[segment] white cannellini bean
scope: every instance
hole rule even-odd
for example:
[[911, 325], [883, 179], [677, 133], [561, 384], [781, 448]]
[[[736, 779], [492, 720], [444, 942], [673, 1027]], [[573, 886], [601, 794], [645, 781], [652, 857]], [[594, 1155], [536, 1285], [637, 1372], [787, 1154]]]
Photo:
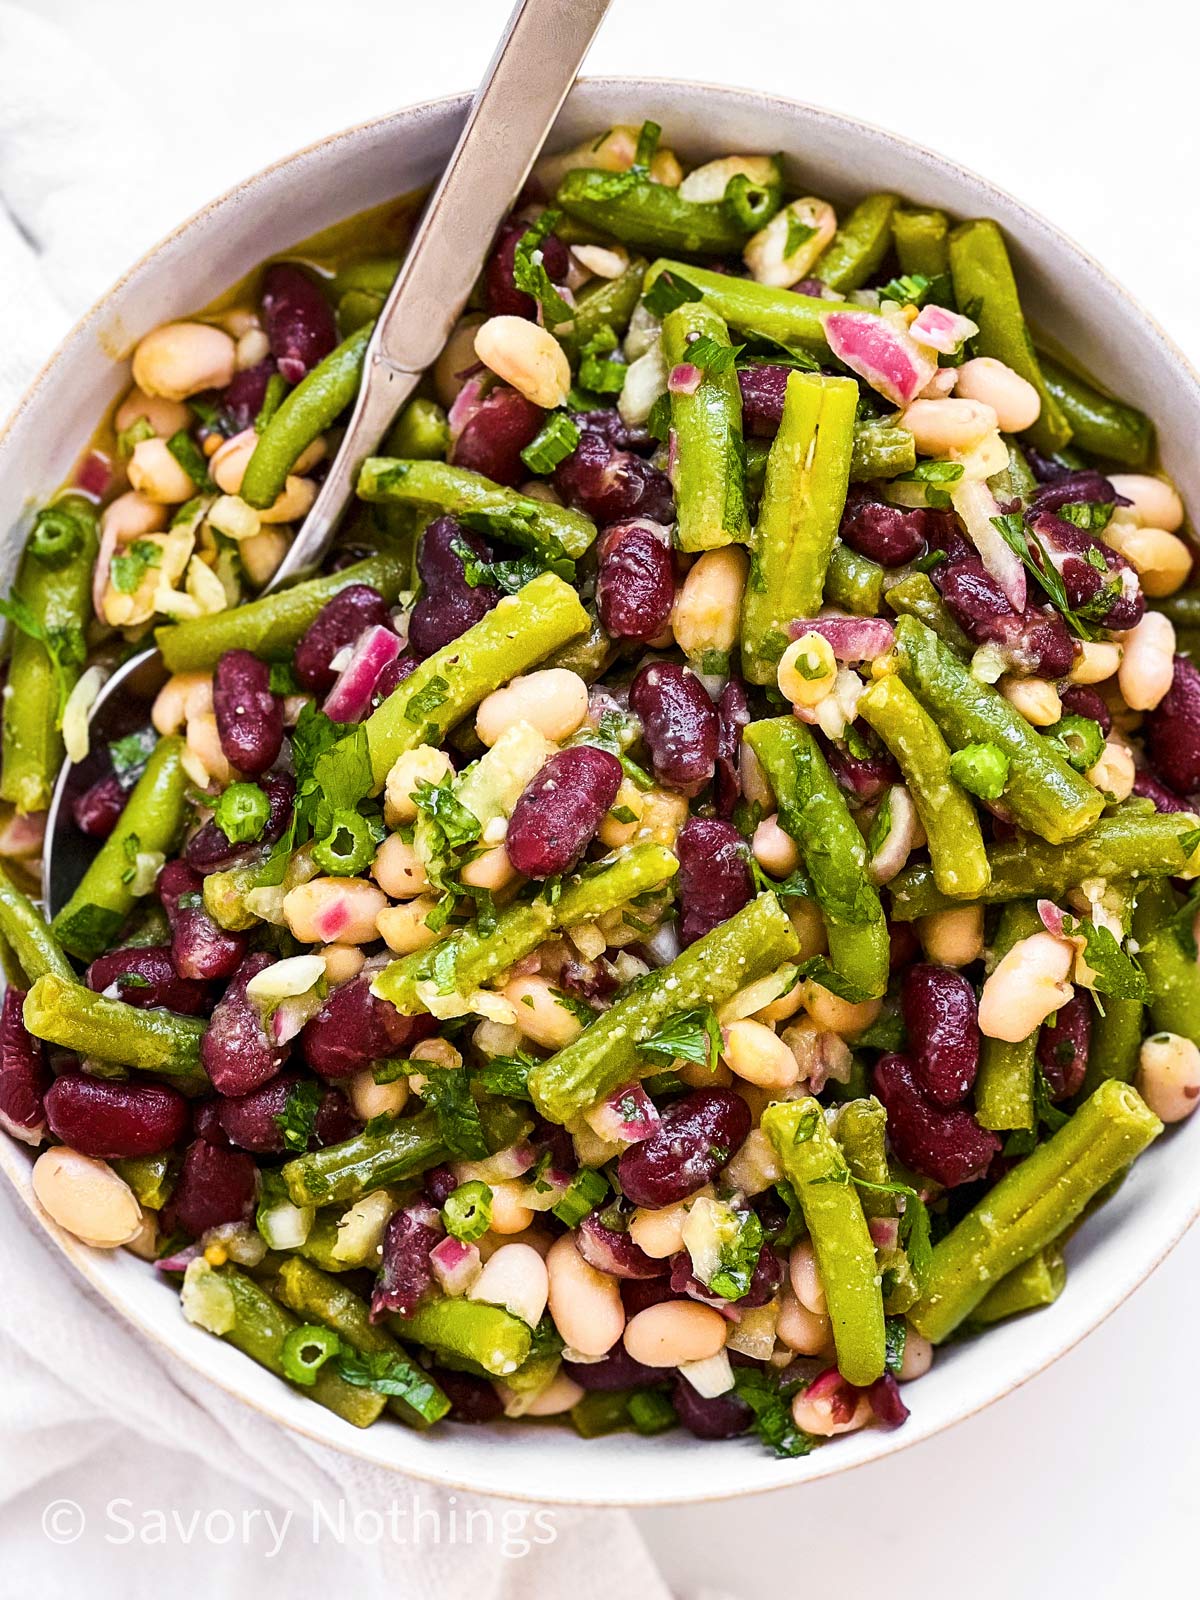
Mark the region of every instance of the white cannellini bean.
[[380, 847], [371, 866], [371, 874], [387, 896], [395, 900], [408, 900], [425, 891], [429, 883], [425, 863], [410, 843], [397, 833], [389, 836]]
[[395, 1116], [400, 1114], [407, 1103], [410, 1092], [407, 1078], [400, 1077], [390, 1082], [381, 1084], [375, 1082], [373, 1068], [367, 1067], [356, 1073], [350, 1078], [347, 1088], [349, 1100], [356, 1116], [366, 1122], [379, 1115]]
[[[393, 906], [386, 905], [376, 913], [375, 926], [392, 952], [398, 955], [410, 954], [435, 942], [438, 935], [428, 927], [427, 920], [438, 902], [432, 895], [421, 895], [407, 902]], [[339, 938], [346, 939], [346, 934], [339, 934]]]
[[1119, 802], [1127, 799], [1132, 792], [1135, 779], [1135, 766], [1132, 752], [1128, 746], [1118, 739], [1110, 738], [1106, 743], [1100, 758], [1085, 774], [1087, 780], [1112, 802]]
[[532, 1327], [536, 1326], [546, 1308], [549, 1291], [549, 1279], [546, 1265], [538, 1251], [526, 1244], [515, 1242], [500, 1247], [487, 1261], [480, 1275], [466, 1292], [469, 1299], [503, 1307]]
[[832, 1343], [832, 1322], [827, 1316], [815, 1314], [802, 1305], [788, 1285], [782, 1294], [776, 1332], [778, 1337], [793, 1353], [814, 1357], [821, 1356], [830, 1350]]
[[[743, 260], [755, 281], [775, 287], [790, 288], [807, 275], [834, 235], [837, 224], [835, 212], [827, 202], [814, 197], [804, 197], [792, 202], [750, 238], [743, 252]], [[796, 225], [814, 230], [788, 253], [787, 242]]]
[[451, 407], [467, 380], [462, 375], [475, 366], [474, 337], [485, 318], [479, 313], [469, 313], [459, 321], [442, 350], [434, 367], [434, 384], [438, 400], [447, 409]]
[[732, 1188], [751, 1196], [763, 1192], [782, 1177], [782, 1168], [771, 1141], [761, 1128], [754, 1127], [724, 1169], [724, 1180]]
[[777, 669], [777, 680], [780, 691], [795, 706], [811, 707], [817, 705], [833, 692], [837, 677], [837, 663], [832, 647], [824, 635], [810, 631], [789, 644], [780, 658]]
[[1041, 399], [1034, 386], [1004, 363], [995, 358], [984, 356], [968, 360], [957, 368], [956, 396], [991, 406], [997, 417], [1000, 429], [1007, 433], [1018, 433], [1034, 425], [1040, 415]]
[[262, 589], [274, 576], [290, 546], [292, 529], [277, 526], [262, 528], [259, 533], [241, 541], [238, 548], [238, 556], [246, 577], [253, 588]]
[[624, 1343], [627, 1353], [642, 1364], [656, 1368], [675, 1367], [687, 1362], [701, 1361], [717, 1354], [724, 1347], [726, 1324], [722, 1315], [713, 1308], [688, 1300], [662, 1302], [648, 1307], [634, 1316], [625, 1327]]
[[942, 457], [971, 450], [999, 426], [995, 409], [978, 401], [953, 397], [933, 400], [918, 399], [910, 403], [901, 415], [900, 425], [912, 433], [918, 453], [925, 456]]
[[1145, 526], [1115, 516], [1103, 533], [1104, 542], [1123, 556], [1137, 572], [1143, 592], [1151, 598], [1162, 598], [1173, 594], [1185, 583], [1192, 569], [1192, 554], [1186, 542], [1176, 534], [1157, 527]]
[[508, 728], [521, 721], [528, 722], [548, 739], [560, 742], [578, 730], [587, 718], [589, 695], [587, 685], [578, 674], [563, 668], [549, 668], [516, 677], [509, 684], [487, 696], [479, 706], [476, 717], [476, 731], [484, 745], [492, 746]]
[[165, 737], [178, 732], [190, 718], [211, 710], [213, 705], [212, 674], [194, 671], [172, 675], [156, 696], [151, 711], [151, 721], [156, 731]]
[[206, 324], [184, 322], [162, 325], [141, 340], [132, 357], [132, 374], [135, 384], [146, 394], [181, 401], [204, 390], [225, 387], [232, 379], [235, 368], [235, 343], [228, 333]]
[[1147, 611], [1135, 627], [1124, 634], [1121, 642], [1123, 651], [1118, 673], [1118, 685], [1127, 706], [1135, 712], [1155, 709], [1170, 689], [1174, 672], [1175, 630], [1168, 618], [1160, 612]]
[[114, 416], [113, 428], [118, 434], [126, 431], [143, 418], [159, 437], [166, 439], [190, 425], [192, 416], [190, 409], [181, 402], [146, 394], [135, 386], [120, 404]]
[[1200, 1050], [1190, 1039], [1168, 1032], [1153, 1034], [1142, 1043], [1135, 1085], [1151, 1110], [1165, 1123], [1174, 1123], [1189, 1117], [1200, 1103]]
[[546, 1048], [557, 1050], [569, 1043], [582, 1031], [582, 1023], [562, 1002], [546, 979], [535, 974], [511, 979], [501, 992], [514, 1008], [516, 1026], [525, 1037]]
[[223, 493], [233, 496], [239, 495], [246, 469], [257, 445], [258, 436], [253, 428], [248, 428], [224, 441], [209, 460], [209, 473]]
[[330, 984], [336, 986], [348, 981], [359, 973], [365, 963], [365, 955], [357, 946], [335, 943], [326, 946], [321, 953], [325, 960], [326, 978]]
[[[665, 1259], [683, 1249], [683, 1227], [692, 1204], [698, 1196], [694, 1195], [660, 1208], [637, 1208], [630, 1218], [628, 1231], [635, 1244], [653, 1259]], [[712, 1194], [707, 1187], [700, 1194]]]
[[703, 658], [709, 652], [728, 654], [737, 640], [742, 602], [749, 569], [749, 556], [740, 546], [731, 545], [702, 553], [693, 564], [677, 594], [672, 613], [671, 626], [675, 641], [694, 666], [704, 671]]
[[1108, 680], [1117, 673], [1122, 657], [1121, 646], [1109, 641], [1094, 641], [1086, 640], [1079, 643], [1079, 652], [1068, 674], [1069, 682], [1088, 685]]
[[243, 371], [255, 366], [267, 358], [270, 352], [270, 344], [266, 332], [258, 327], [248, 327], [237, 339], [235, 350], [235, 364], [238, 371]]
[[133, 1241], [142, 1230], [142, 1211], [130, 1186], [103, 1161], [87, 1157], [64, 1145], [43, 1151], [33, 1166], [31, 1177], [33, 1191], [41, 1206], [58, 1225], [87, 1244], [103, 1249], [113, 1249]]
[[915, 927], [924, 952], [931, 961], [953, 968], [961, 968], [980, 958], [984, 948], [984, 914], [982, 906], [974, 905], [953, 908], [930, 914], [917, 920]]
[[573, 245], [570, 253], [590, 274], [610, 280], [620, 277], [629, 265], [629, 253], [623, 246]]
[[668, 371], [660, 340], [656, 340], [627, 367], [623, 386], [617, 400], [618, 413], [629, 428], [639, 427], [647, 421], [656, 401], [667, 392]]
[[1042, 1022], [1072, 998], [1074, 991], [1069, 979], [1074, 964], [1075, 952], [1072, 946], [1046, 932], [1039, 932], [1017, 942], [1001, 960], [984, 984], [979, 1003], [978, 1020], [981, 1032], [987, 1037], [1015, 1043], [1027, 1039]]
[[791, 1288], [800, 1304], [814, 1315], [823, 1317], [828, 1315], [828, 1304], [811, 1241], [806, 1239], [795, 1243], [791, 1248], [788, 1265]]
[[792, 1086], [799, 1078], [799, 1066], [791, 1050], [767, 1025], [747, 1018], [734, 1022], [722, 1030], [722, 1054], [731, 1071], [743, 1080], [764, 1088], [781, 1091]]
[[758, 155], [732, 155], [705, 163], [689, 172], [679, 185], [678, 193], [682, 199], [704, 203], [718, 202], [722, 200], [729, 182], [736, 176], [745, 176], [752, 184], [767, 186], [778, 182], [778, 165], [773, 157]]
[[476, 358], [533, 404], [549, 410], [565, 404], [571, 385], [570, 365], [565, 351], [550, 332], [524, 317], [502, 315], [489, 318], [475, 333], [474, 347]]
[[1182, 526], [1185, 513], [1182, 500], [1172, 484], [1164, 478], [1143, 474], [1118, 474], [1109, 475], [1109, 480], [1117, 494], [1131, 501], [1131, 506], [1120, 508], [1120, 515], [1132, 518], [1140, 523], [1174, 533]]
[[873, 1414], [869, 1399], [865, 1392], [860, 1392], [853, 1413], [845, 1420], [835, 1421], [831, 1401], [810, 1395], [806, 1389], [794, 1395], [792, 1403], [793, 1420], [802, 1431], [821, 1437], [829, 1437], [860, 1429], [870, 1422]]
[[453, 765], [447, 752], [429, 745], [422, 744], [398, 757], [388, 773], [385, 788], [385, 816], [389, 826], [395, 827], [415, 821], [418, 811], [414, 798], [418, 785], [423, 781], [436, 786], [453, 773]]
[[602, 1357], [618, 1342], [625, 1325], [625, 1315], [617, 1279], [592, 1267], [580, 1256], [570, 1235], [566, 1234], [555, 1240], [546, 1257], [549, 1309], [556, 1328], [567, 1346], [585, 1356]]
[[376, 920], [387, 908], [387, 898], [381, 889], [363, 879], [331, 877], [317, 877], [291, 890], [284, 898], [283, 914], [290, 931], [301, 943], [322, 943], [335, 941], [355, 945], [367, 943], [377, 937]]
[[925, 1375], [932, 1367], [934, 1356], [934, 1346], [909, 1324], [906, 1331], [904, 1351], [897, 1377], [900, 1382], [907, 1382]]
[[874, 999], [855, 1003], [844, 999], [812, 980], [805, 980], [804, 1004], [809, 1016], [821, 1031], [836, 1034], [841, 1037], [852, 1037], [871, 1025], [877, 1018], [882, 1007], [882, 1000]]
[[204, 774], [196, 779], [203, 788], [210, 780], [223, 789], [231, 780], [232, 772], [221, 743], [215, 715], [211, 711], [189, 716], [186, 731], [186, 752], [182, 762], [189, 775]]
[[1038, 677], [1004, 677], [999, 686], [1004, 697], [1022, 717], [1034, 727], [1050, 727], [1061, 719], [1062, 712], [1061, 700], [1054, 684]]
[[490, 1223], [491, 1232], [505, 1237], [522, 1233], [532, 1224], [535, 1213], [525, 1202], [527, 1197], [527, 1186], [511, 1179], [488, 1183], [492, 1193], [492, 1211]]
[[752, 837], [751, 848], [756, 859], [766, 872], [777, 878], [787, 877], [799, 864], [799, 851], [795, 842], [780, 825], [777, 812], [760, 820]]

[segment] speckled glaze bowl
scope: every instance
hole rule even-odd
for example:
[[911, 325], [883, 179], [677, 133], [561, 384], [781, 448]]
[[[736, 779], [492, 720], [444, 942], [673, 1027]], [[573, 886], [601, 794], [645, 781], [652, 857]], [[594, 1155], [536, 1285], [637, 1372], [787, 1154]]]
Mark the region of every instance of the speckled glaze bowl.
[[[884, 1457], [966, 1418], [1035, 1375], [1086, 1335], [1132, 1292], [1175, 1244], [1200, 1210], [1199, 1123], [1171, 1131], [1139, 1162], [1120, 1192], [1069, 1245], [1069, 1286], [1055, 1305], [941, 1353], [930, 1375], [905, 1390], [912, 1418], [894, 1434], [869, 1429], [836, 1440], [802, 1460], [776, 1461], [750, 1439], [705, 1444], [680, 1431], [647, 1440], [624, 1433], [586, 1442], [565, 1428], [451, 1427], [425, 1437], [385, 1421], [362, 1433], [295, 1393], [241, 1354], [183, 1321], [175, 1289], [132, 1255], [91, 1250], [57, 1228], [38, 1208], [30, 1189], [31, 1152], [0, 1135], [0, 1166], [39, 1224], [104, 1298], [146, 1334], [223, 1389], [291, 1429], [383, 1466], [456, 1487], [547, 1502], [642, 1505], [724, 1498], [802, 1483]], [[1027, 309], [1036, 323], [1097, 378], [1149, 412], [1158, 424], [1163, 464], [1191, 503], [1200, 503], [1200, 381], [1179, 350], [1104, 270], [1050, 224], [986, 181], [930, 152], [868, 125], [784, 99], [701, 84], [615, 77], [582, 82], [571, 93], [550, 145], [565, 148], [598, 129], [651, 117], [663, 124], [670, 145], [692, 161], [741, 150], [783, 151], [799, 190], [843, 200], [884, 188], [962, 216], [991, 215], [1008, 234]], [[77, 325], [28, 391], [0, 439], [0, 579], [8, 589], [34, 505], [60, 485], [99, 418], [129, 379], [120, 359], [154, 325], [207, 303], [262, 260], [350, 215], [430, 183], [452, 148], [468, 104], [465, 96], [418, 105], [326, 139], [244, 182], [193, 217], [142, 259]]]

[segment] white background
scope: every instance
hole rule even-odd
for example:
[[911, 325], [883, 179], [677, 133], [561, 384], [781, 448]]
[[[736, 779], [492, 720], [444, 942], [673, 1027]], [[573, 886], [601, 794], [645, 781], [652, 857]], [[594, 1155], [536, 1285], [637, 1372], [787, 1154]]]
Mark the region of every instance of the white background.
[[[1192, 1234], [1146, 1287], [1083, 1346], [1021, 1392], [944, 1437], [853, 1475], [737, 1505], [645, 1513], [638, 1519], [674, 1586], [689, 1594], [709, 1585], [746, 1599], [766, 1593], [888, 1594], [899, 1600], [1117, 1595], [1197, 1592], [1193, 1552], [1200, 1472], [1197, 1330], [1200, 1325], [1200, 1235]], [[1195, 22], [1178, 3], [1038, 0], [922, 6], [909, 0], [757, 0], [618, 0], [589, 62], [590, 70], [699, 78], [764, 88], [841, 110], [913, 137], [986, 174], [1053, 218], [1121, 277], [1194, 358], [1200, 358], [1195, 175], [1200, 163]], [[395, 106], [475, 84], [507, 12], [507, 0], [201, 0], [196, 6], [153, 0], [30, 0], [40, 14], [68, 25], [87, 52], [125, 84], [131, 102], [155, 117], [176, 181], [163, 220], [177, 219], [256, 168], [322, 135]], [[63, 1586], [111, 1592], [63, 1559], [55, 1571]], [[138, 161], [114, 125], [110, 149], [114, 170]], [[241, 1600], [267, 1575], [259, 1567], [226, 1591]], [[104, 1453], [115, 1469], [125, 1453], [115, 1439]]]

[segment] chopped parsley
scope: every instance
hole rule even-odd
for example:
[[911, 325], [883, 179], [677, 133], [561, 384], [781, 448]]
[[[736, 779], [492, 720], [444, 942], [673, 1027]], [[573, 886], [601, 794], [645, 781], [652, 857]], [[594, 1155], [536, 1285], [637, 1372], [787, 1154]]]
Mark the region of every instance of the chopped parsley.
[[643, 304], [654, 317], [661, 319], [671, 311], [686, 303], [702, 301], [703, 292], [675, 271], [663, 271], [643, 297]]
[[307, 1150], [314, 1132], [322, 1095], [321, 1087], [315, 1082], [308, 1080], [296, 1084], [290, 1088], [283, 1111], [274, 1117], [274, 1121], [281, 1130], [285, 1147], [290, 1151], [302, 1152]]
[[712, 1007], [704, 1007], [680, 1012], [668, 1017], [658, 1031], [638, 1045], [639, 1053], [660, 1058], [668, 1062], [679, 1059], [716, 1071], [721, 1045], [720, 1026]]

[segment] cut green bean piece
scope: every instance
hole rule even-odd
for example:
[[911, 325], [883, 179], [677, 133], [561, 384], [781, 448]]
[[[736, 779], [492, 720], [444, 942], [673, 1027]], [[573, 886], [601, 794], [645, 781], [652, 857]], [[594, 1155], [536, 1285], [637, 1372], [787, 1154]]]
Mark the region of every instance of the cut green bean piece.
[[1177, 631], [1192, 632], [1200, 632], [1200, 588], [1182, 588], [1174, 594], [1155, 601], [1155, 606], [1170, 620]]
[[214, 1268], [201, 1256], [189, 1265], [182, 1292], [183, 1311], [188, 1320], [219, 1336], [302, 1393], [357, 1427], [367, 1427], [378, 1418], [385, 1405], [385, 1397], [368, 1389], [350, 1385], [338, 1374], [335, 1363], [324, 1363], [310, 1386], [291, 1384], [284, 1366], [284, 1347], [287, 1337], [302, 1326], [300, 1320], [243, 1272], [230, 1265]]
[[[1056, 900], [1091, 879], [1118, 881], [1137, 877], [1160, 878], [1193, 873], [1196, 855], [1185, 855], [1184, 845], [1198, 823], [1191, 813], [1166, 814], [1144, 809], [1132, 802], [1103, 817], [1089, 833], [1062, 849], [1026, 834], [990, 847], [991, 881], [976, 898], [992, 904], [1040, 896]], [[893, 918], [908, 921], [964, 903], [938, 891], [927, 864], [906, 868], [889, 884]]]
[[1071, 427], [1073, 444], [1090, 455], [1133, 469], [1145, 469], [1153, 459], [1155, 439], [1154, 426], [1148, 417], [1136, 408], [1107, 396], [1045, 353], [1039, 353], [1039, 360], [1046, 387]]
[[81, 985], [47, 973], [36, 981], [24, 1000], [25, 1027], [36, 1037], [86, 1056], [161, 1076], [185, 1088], [200, 1087], [207, 1081], [200, 1063], [200, 1044], [207, 1026], [204, 1020], [157, 1009], [140, 1009], [119, 1000], [110, 999]]
[[943, 643], [960, 659], [969, 660], [973, 652], [973, 645], [952, 615], [928, 575], [915, 570], [899, 581], [888, 585], [885, 590], [884, 598], [889, 608], [897, 614], [914, 616], [932, 630]]
[[796, 618], [815, 617], [822, 603], [829, 563], [846, 498], [858, 393], [854, 381], [795, 371], [788, 376], [781, 424], [767, 461], [766, 478], [751, 547], [751, 564], [743, 603], [741, 651], [743, 675], [758, 685], [774, 682], [778, 662], [790, 640], [789, 627]]
[[[1035, 1122], [1034, 1094], [1038, 1029], [1023, 1040], [1014, 1043], [983, 1036], [974, 1093], [975, 1116], [981, 1127], [997, 1131], [1034, 1128]], [[994, 961], [998, 962], [1020, 941], [1041, 931], [1043, 926], [1033, 900], [1017, 900], [1004, 905], [991, 946]]]
[[676, 1013], [720, 1004], [745, 985], [767, 975], [796, 953], [799, 940], [774, 894], [764, 893], [682, 952], [676, 959], [630, 990], [571, 1043], [531, 1069], [527, 1087], [540, 1114], [563, 1125], [623, 1084], [657, 1070], [653, 1061], [639, 1057], [639, 1045]]
[[[676, 441], [676, 459], [673, 477], [677, 510], [677, 544], [687, 552], [701, 551], [748, 540], [749, 528], [746, 504], [740, 387], [730, 355], [729, 364], [718, 371], [705, 365], [695, 392], [674, 392], [671, 396], [671, 419]], [[669, 312], [662, 325], [663, 351], [669, 370], [688, 362], [691, 342], [701, 339], [727, 352], [730, 348], [729, 333], [722, 319], [702, 302], [688, 302]]]
[[[853, 1178], [871, 1186], [888, 1185], [890, 1178], [887, 1156], [886, 1132], [887, 1114], [882, 1104], [874, 1096], [851, 1099], [840, 1106], [833, 1127], [834, 1134]], [[896, 1215], [896, 1197], [875, 1187], [861, 1189], [859, 1196], [864, 1214], [868, 1219]]]
[[797, 842], [826, 925], [830, 963], [859, 1001], [884, 995], [891, 956], [887, 927], [878, 892], [867, 876], [866, 846], [844, 798], [809, 728], [794, 718], [783, 717], [749, 724], [742, 736], [763, 765], [776, 797], [780, 826]]
[[1027, 1261], [1014, 1268], [989, 1291], [975, 1309], [971, 1318], [972, 1325], [986, 1326], [1024, 1312], [1052, 1304], [1062, 1292], [1066, 1283], [1066, 1263], [1061, 1250], [1054, 1242], [1040, 1250]]
[[1149, 1012], [1155, 1031], [1176, 1033], [1200, 1045], [1200, 964], [1183, 943], [1192, 929], [1179, 930], [1180, 900], [1168, 883], [1161, 881], [1143, 886], [1139, 891], [1134, 916], [1133, 929], [1138, 948], [1138, 958], [1146, 975], [1151, 993]]
[[425, 1346], [440, 1356], [473, 1364], [494, 1377], [508, 1377], [517, 1371], [529, 1355], [533, 1333], [527, 1324], [501, 1307], [461, 1297], [447, 1297], [429, 1302], [408, 1316], [389, 1315], [386, 1323], [398, 1338]]
[[[441, 744], [449, 730], [496, 688], [540, 663], [554, 651], [588, 630], [589, 619], [573, 587], [551, 573], [543, 573], [515, 594], [504, 596], [490, 612], [455, 640], [422, 662], [364, 722], [376, 789], [380, 789], [399, 755], [424, 743]], [[338, 760], [338, 747], [321, 759]]]
[[174, 1188], [173, 1156], [170, 1151], [150, 1156], [116, 1159], [111, 1164], [133, 1191], [140, 1204], [152, 1210], [161, 1210], [169, 1199]]
[[0, 863], [0, 933], [11, 949], [28, 985], [43, 975], [51, 974], [65, 981], [74, 981], [75, 974], [48, 925], [28, 897], [14, 883], [4, 866]]
[[778, 207], [779, 196], [761, 218], [742, 220], [725, 200], [702, 202], [685, 200], [677, 190], [644, 177], [580, 168], [566, 173], [555, 198], [555, 205], [573, 218], [610, 234], [629, 246], [694, 254], [729, 254], [739, 252], [748, 236], [765, 224]]
[[832, 240], [813, 268], [811, 275], [842, 295], [864, 286], [882, 265], [892, 244], [892, 218], [898, 203], [898, 196], [881, 193], [868, 196], [856, 205], [838, 228]]
[[184, 827], [188, 778], [182, 764], [184, 740], [175, 735], [158, 739], [144, 771], [131, 792], [115, 828], [97, 853], [68, 902], [54, 919], [51, 931], [69, 953], [84, 961], [91, 961], [110, 946], [139, 897], [152, 889], [155, 873], [150, 871], [146, 888], [142, 883], [148, 875], [139, 869], [139, 856], [165, 857], [171, 853]]
[[587, 633], [570, 641], [547, 657], [543, 664], [547, 668], [559, 668], [572, 671], [589, 683], [595, 682], [618, 658], [623, 641], [612, 638], [606, 631], [600, 621], [593, 601], [584, 606], [590, 624]]
[[946, 214], [938, 210], [926, 210], [899, 206], [892, 213], [893, 241], [901, 272], [907, 275], [920, 275], [932, 280], [949, 273], [949, 226]]
[[1073, 839], [1094, 825], [1104, 809], [1104, 797], [1055, 750], [995, 689], [979, 682], [930, 629], [913, 616], [901, 615], [896, 622], [896, 649], [901, 675], [932, 715], [952, 749], [975, 743], [995, 743], [1012, 763], [1004, 797], [1015, 822], [1057, 845]]
[[812, 1243], [832, 1325], [838, 1370], [850, 1384], [867, 1387], [883, 1375], [886, 1358], [886, 1328], [874, 1248], [863, 1207], [846, 1161], [826, 1123], [823, 1107], [810, 1096], [796, 1101], [771, 1105], [762, 1113], [761, 1124], [800, 1203]]
[[1093, 1016], [1087, 1070], [1080, 1093], [1084, 1098], [1092, 1093], [1107, 1078], [1131, 1083], [1138, 1066], [1140, 1049], [1144, 1031], [1145, 1008], [1141, 1001], [1105, 995], [1103, 1001], [1105, 1014]]
[[385, 299], [401, 267], [400, 257], [372, 257], [353, 262], [339, 268], [327, 286], [330, 294], [335, 300], [344, 294], [353, 291], [368, 293]]
[[824, 592], [825, 603], [858, 616], [876, 617], [882, 602], [885, 573], [881, 566], [838, 540], [834, 542], [825, 579]]
[[[531, 901], [514, 904], [501, 911], [491, 932], [484, 935], [476, 923], [456, 931], [429, 948], [391, 963], [375, 980], [372, 991], [408, 1016], [429, 1009], [418, 991], [427, 982], [440, 992], [468, 996], [534, 950], [556, 930], [596, 921], [600, 916], [667, 882], [679, 870], [676, 856], [665, 847], [651, 843], [636, 844], [579, 880], [566, 883], [554, 900], [540, 894]], [[448, 990], [442, 986], [452, 978], [454, 986]]]
[[896, 759], [926, 832], [934, 880], [940, 890], [956, 897], [975, 898], [990, 880], [990, 869], [977, 814], [968, 795], [950, 774], [950, 751], [932, 718], [898, 676], [892, 675], [874, 682], [859, 702], [859, 711]]
[[374, 456], [363, 463], [358, 480], [358, 496], [370, 502], [422, 505], [456, 517], [468, 527], [552, 558], [578, 558], [588, 550], [596, 536], [596, 527], [589, 517], [562, 505], [532, 498], [501, 486], [478, 473], [434, 460], [402, 460]]
[[294, 1256], [281, 1264], [277, 1281], [277, 1292], [281, 1301], [305, 1323], [317, 1323], [333, 1330], [345, 1343], [361, 1354], [392, 1357], [388, 1375], [390, 1383], [406, 1382], [406, 1393], [389, 1396], [387, 1407], [407, 1425], [424, 1430], [445, 1416], [452, 1406], [449, 1398], [432, 1377], [408, 1358], [400, 1345], [381, 1325], [371, 1322], [369, 1304], [345, 1285], [304, 1260]]
[[443, 460], [450, 444], [450, 434], [446, 410], [432, 400], [418, 396], [403, 409], [386, 436], [383, 452], [386, 456], [420, 460]]
[[913, 470], [916, 465], [915, 440], [908, 430], [895, 424], [864, 421], [856, 422], [849, 477], [852, 482], [872, 481], [893, 478]]
[[228, 649], [245, 649], [267, 661], [287, 661], [323, 606], [342, 590], [357, 583], [375, 588], [389, 604], [394, 604], [409, 579], [410, 561], [401, 555], [381, 552], [329, 575], [304, 582], [226, 611], [156, 629], [155, 637], [169, 672], [210, 671]]
[[1041, 400], [1041, 414], [1027, 433], [1032, 443], [1050, 455], [1071, 443], [1072, 429], [1067, 417], [1047, 385], [1027, 327], [1003, 234], [997, 223], [989, 219], [977, 219], [960, 224], [950, 234], [950, 265], [958, 309], [979, 325], [972, 347], [976, 354], [999, 359], [1034, 386]]
[[646, 274], [644, 293], [648, 292], [664, 272], [698, 290], [703, 300], [733, 330], [819, 357], [827, 357], [829, 353], [821, 319], [828, 311], [865, 309], [848, 303], [807, 296], [668, 259], [658, 259]]
[[259, 438], [239, 491], [241, 498], [258, 510], [270, 508], [283, 490], [291, 468], [316, 437], [329, 427], [353, 400], [358, 390], [365, 353], [375, 323], [369, 321], [351, 334], [302, 379], [287, 396]]
[[936, 1245], [922, 1298], [908, 1314], [918, 1332], [938, 1345], [955, 1331], [1006, 1275], [1050, 1243], [1075, 1221], [1095, 1195], [1124, 1169], [1162, 1132], [1162, 1124], [1131, 1086], [1113, 1080], [1103, 1083], [1061, 1128], [1015, 1167]]
[[556, 335], [571, 359], [576, 360], [589, 343], [601, 335], [603, 329], [610, 328], [619, 338], [625, 332], [641, 294], [648, 264], [644, 258], [635, 258], [616, 279], [598, 279], [581, 290], [575, 302], [572, 322], [554, 329]]

